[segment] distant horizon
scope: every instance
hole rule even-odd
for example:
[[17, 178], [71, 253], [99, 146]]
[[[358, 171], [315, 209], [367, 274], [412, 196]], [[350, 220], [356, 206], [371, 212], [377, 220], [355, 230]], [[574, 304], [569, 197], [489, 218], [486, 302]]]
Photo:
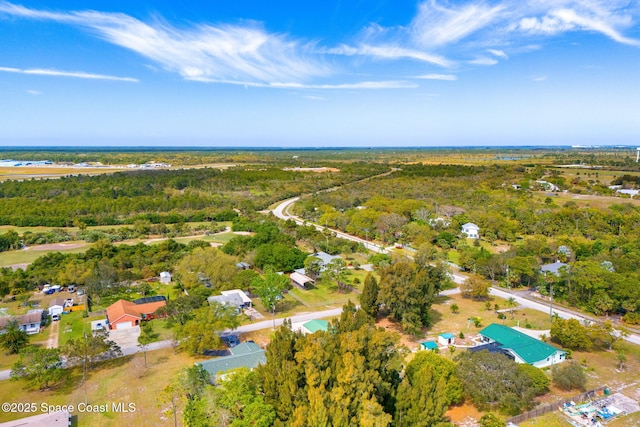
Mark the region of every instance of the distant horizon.
[[195, 151], [199, 150], [214, 151], [252, 150], [265, 151], [273, 150], [280, 151], [294, 150], [307, 151], [353, 150], [434, 150], [449, 149], [453, 150], [474, 149], [518, 150], [537, 149], [571, 149], [575, 150], [608, 149], [626, 150], [627, 149], [640, 150], [640, 146], [615, 144], [616, 145], [603, 145], [580, 146], [570, 145], [490, 145], [422, 146], [326, 146], [319, 147], [303, 146], [206, 146], [196, 146], [128, 145], [99, 146], [85, 145], [50, 146], [46, 145], [36, 146], [0, 146], [0, 152], [9, 151], [35, 151], [39, 150], [50, 151], [82, 150], [93, 151], [115, 151], [119, 150], [128, 151], [136, 150], [171, 151]]

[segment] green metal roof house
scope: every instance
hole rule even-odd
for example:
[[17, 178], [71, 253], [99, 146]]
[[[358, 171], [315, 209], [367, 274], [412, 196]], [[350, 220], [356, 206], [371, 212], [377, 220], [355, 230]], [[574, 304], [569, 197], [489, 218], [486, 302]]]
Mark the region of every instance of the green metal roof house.
[[210, 375], [213, 380], [222, 373], [235, 369], [243, 367], [251, 369], [255, 368], [260, 364], [266, 363], [266, 352], [253, 342], [244, 342], [230, 349], [231, 355], [215, 358], [205, 361], [195, 363], [202, 366]]
[[512, 356], [517, 363], [526, 363], [534, 366], [540, 368], [563, 362], [566, 357], [566, 352], [536, 339], [516, 330], [506, 326], [494, 323], [481, 330], [479, 334], [483, 343], [488, 344], [495, 343], [499, 344], [498, 348]]
[[303, 324], [304, 330], [305, 328], [308, 332], [309, 333], [314, 333], [318, 331], [327, 331], [328, 329], [328, 322], [325, 320], [321, 320], [315, 319], [306, 322]]
[[439, 348], [437, 343], [434, 341], [427, 341], [420, 343], [420, 345], [421, 349], [426, 350], [431, 350], [431, 351], [435, 350]]

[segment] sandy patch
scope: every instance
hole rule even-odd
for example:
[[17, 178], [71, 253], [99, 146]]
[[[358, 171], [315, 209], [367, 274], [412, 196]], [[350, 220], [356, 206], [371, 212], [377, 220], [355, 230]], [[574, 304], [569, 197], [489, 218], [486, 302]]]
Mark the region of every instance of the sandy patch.
[[17, 263], [19, 264], [14, 264], [7, 266], [10, 268], [15, 271], [15, 270], [20, 269], [26, 270], [27, 266], [28, 268], [29, 263]]
[[255, 234], [256, 233], [245, 231], [234, 231], [233, 234], [246, 236], [250, 236]]
[[445, 414], [456, 426], [465, 427], [475, 427], [479, 426], [478, 420], [485, 414], [480, 412], [473, 406], [469, 404], [465, 404], [449, 408]]
[[43, 251], [69, 250], [79, 248], [85, 247], [86, 243], [56, 243], [54, 244], [46, 244], [33, 246], [25, 248], [24, 250]]
[[284, 171], [308, 172], [322, 173], [329, 172], [339, 172], [340, 170], [336, 168], [330, 167], [319, 167], [315, 168], [309, 167], [293, 167], [291, 168], [283, 168]]
[[400, 335], [400, 344], [407, 347], [410, 351], [417, 351], [419, 347], [419, 343], [412, 337], [408, 335], [402, 333], [402, 330], [399, 324], [392, 322], [387, 318], [382, 318], [376, 322], [376, 326], [384, 328], [388, 331], [395, 332]]

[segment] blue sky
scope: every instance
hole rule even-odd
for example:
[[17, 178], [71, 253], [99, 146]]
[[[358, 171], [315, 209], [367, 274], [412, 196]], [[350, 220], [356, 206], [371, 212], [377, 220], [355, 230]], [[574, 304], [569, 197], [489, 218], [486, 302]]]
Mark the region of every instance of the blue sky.
[[621, 0], [489, 0], [481, 1], [327, 0], [314, 2], [238, 0], [231, 2], [42, 1], [10, 2], [0, 0], [0, 145], [293, 146], [297, 147], [627, 144], [640, 146], [640, 2]]

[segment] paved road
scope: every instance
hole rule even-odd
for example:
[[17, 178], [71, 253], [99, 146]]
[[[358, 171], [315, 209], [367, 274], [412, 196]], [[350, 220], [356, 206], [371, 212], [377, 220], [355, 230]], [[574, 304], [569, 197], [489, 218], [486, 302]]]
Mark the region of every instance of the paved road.
[[[278, 327], [284, 323], [285, 318], [277, 318], [275, 319], [270, 319], [250, 324], [240, 326], [237, 329], [224, 331], [224, 334], [235, 333], [246, 333], [269, 328]], [[335, 308], [321, 311], [297, 314], [288, 318], [292, 323], [301, 322], [305, 322], [311, 320], [339, 316], [342, 312], [342, 308]]]
[[319, 231], [323, 231], [325, 230], [329, 231], [337, 237], [361, 243], [366, 248], [375, 252], [382, 253], [386, 253], [387, 249], [379, 245], [356, 236], [350, 235], [341, 231], [322, 226], [318, 224], [312, 223], [289, 213], [289, 209], [293, 204], [299, 200], [299, 197], [295, 197], [281, 202], [271, 211], [275, 216], [283, 220], [293, 220], [299, 225], [311, 225]]

